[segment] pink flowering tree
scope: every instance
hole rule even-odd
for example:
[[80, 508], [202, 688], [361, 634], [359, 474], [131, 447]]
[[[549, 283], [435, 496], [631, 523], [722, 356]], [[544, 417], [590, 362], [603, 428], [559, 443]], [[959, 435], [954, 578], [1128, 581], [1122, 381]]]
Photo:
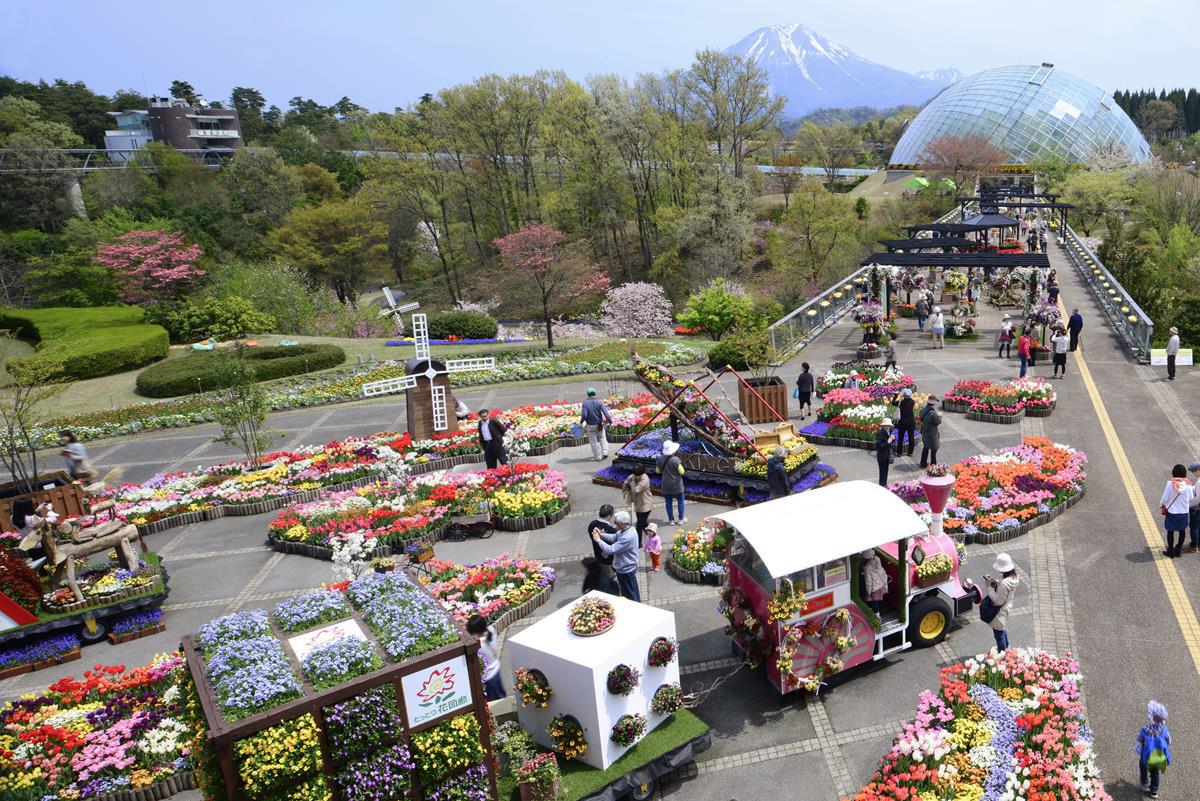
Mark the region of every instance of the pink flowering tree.
[[672, 333], [672, 306], [660, 284], [645, 282], [630, 282], [609, 290], [601, 306], [601, 321], [604, 328], [612, 334], [625, 337], [658, 337]]
[[540, 223], [532, 223], [507, 236], [495, 239], [494, 244], [499, 249], [504, 267], [504, 279], [512, 292], [533, 296], [539, 303], [545, 328], [548, 348], [554, 346], [552, 320], [556, 313], [561, 315], [569, 304], [588, 293], [602, 292], [609, 287], [609, 279], [596, 264], [589, 264], [567, 253], [564, 233], [550, 226]]
[[175, 299], [205, 272], [195, 265], [203, 252], [198, 244], [186, 245], [181, 234], [154, 230], [139, 230], [123, 234], [114, 242], [100, 244], [95, 259], [97, 263], [111, 270], [118, 280], [120, 300], [130, 303], [145, 303], [157, 300]]

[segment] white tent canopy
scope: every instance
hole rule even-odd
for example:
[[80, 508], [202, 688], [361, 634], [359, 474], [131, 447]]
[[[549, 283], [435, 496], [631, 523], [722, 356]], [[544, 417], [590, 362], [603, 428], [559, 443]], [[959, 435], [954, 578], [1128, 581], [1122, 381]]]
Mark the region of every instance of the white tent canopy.
[[904, 538], [927, 534], [928, 527], [909, 505], [888, 490], [868, 481], [857, 480], [839, 483], [736, 510], [710, 516], [737, 530], [751, 546], [774, 578], [787, 576], [795, 572]]

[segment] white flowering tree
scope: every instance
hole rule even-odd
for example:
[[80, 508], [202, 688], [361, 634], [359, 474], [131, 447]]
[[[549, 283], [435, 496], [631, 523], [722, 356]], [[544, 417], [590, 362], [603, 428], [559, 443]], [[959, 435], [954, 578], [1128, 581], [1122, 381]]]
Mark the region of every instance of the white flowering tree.
[[648, 282], [630, 282], [609, 290], [601, 306], [601, 323], [610, 334], [623, 337], [658, 337], [672, 333], [672, 306], [660, 284]]

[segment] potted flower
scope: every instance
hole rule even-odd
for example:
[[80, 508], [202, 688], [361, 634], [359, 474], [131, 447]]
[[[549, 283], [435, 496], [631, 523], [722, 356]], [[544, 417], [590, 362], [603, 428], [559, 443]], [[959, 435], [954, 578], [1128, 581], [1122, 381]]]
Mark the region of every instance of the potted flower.
[[574, 605], [569, 614], [568, 621], [569, 630], [578, 636], [596, 636], [602, 634], [612, 628], [615, 623], [615, 609], [611, 603], [600, 598], [591, 597], [583, 599]]
[[395, 571], [398, 565], [397, 560], [391, 556], [373, 557], [371, 563], [376, 573], [383, 573]]
[[554, 692], [544, 675], [541, 671], [535, 669], [517, 668], [514, 675], [514, 686], [520, 695], [522, 707], [531, 706], [542, 709], [547, 708], [550, 699]]
[[916, 568], [915, 572], [917, 585], [923, 587], [933, 586], [944, 581], [949, 577], [953, 567], [953, 562], [950, 556], [944, 553], [938, 553], [924, 559]]
[[619, 696], [629, 696], [638, 685], [640, 680], [640, 672], [628, 664], [619, 664], [607, 674], [606, 685], [609, 692]]
[[554, 750], [566, 759], [578, 759], [585, 755], [588, 749], [588, 744], [582, 728], [577, 719], [570, 715], [558, 715], [552, 721], [547, 730], [553, 742]]
[[657, 715], [670, 715], [682, 707], [682, 692], [679, 683], [661, 685], [655, 692], [651, 701], [651, 710]]
[[647, 660], [649, 666], [657, 668], [665, 667], [671, 663], [675, 658], [677, 651], [677, 643], [672, 638], [660, 637], [653, 641], [649, 649]]
[[611, 738], [613, 742], [622, 747], [628, 747], [632, 745], [644, 735], [647, 729], [648, 722], [645, 716], [639, 713], [621, 715], [611, 731]]
[[950, 496], [955, 481], [955, 477], [946, 465], [934, 463], [929, 466], [920, 478], [919, 482], [929, 504], [931, 512], [936, 514], [943, 512]]
[[536, 755], [522, 764], [516, 771], [521, 801], [551, 801], [559, 796], [560, 788], [560, 773], [556, 756], [553, 752], [545, 752]]

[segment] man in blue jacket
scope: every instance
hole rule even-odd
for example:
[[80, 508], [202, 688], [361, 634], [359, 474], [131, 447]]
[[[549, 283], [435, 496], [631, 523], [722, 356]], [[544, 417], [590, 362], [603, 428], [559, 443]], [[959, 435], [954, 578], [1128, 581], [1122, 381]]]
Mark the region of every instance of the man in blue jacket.
[[621, 596], [640, 603], [640, 593], [637, 581], [637, 572], [639, 555], [637, 532], [632, 526], [629, 513], [623, 510], [616, 513], [614, 520], [617, 529], [615, 533], [602, 535], [599, 529], [592, 530], [592, 537], [603, 553], [613, 557], [613, 568], [617, 575], [617, 580]]
[[585, 429], [594, 460], [603, 461], [608, 455], [608, 444], [606, 436], [606, 427], [612, 424], [611, 414], [602, 401], [598, 400], [595, 388], [587, 388], [587, 399], [583, 402], [581, 412], [581, 424]]
[[1076, 307], [1069, 318], [1067, 326], [1070, 340], [1069, 347], [1070, 352], [1075, 352], [1078, 346], [1080, 333], [1083, 327], [1083, 319]]

